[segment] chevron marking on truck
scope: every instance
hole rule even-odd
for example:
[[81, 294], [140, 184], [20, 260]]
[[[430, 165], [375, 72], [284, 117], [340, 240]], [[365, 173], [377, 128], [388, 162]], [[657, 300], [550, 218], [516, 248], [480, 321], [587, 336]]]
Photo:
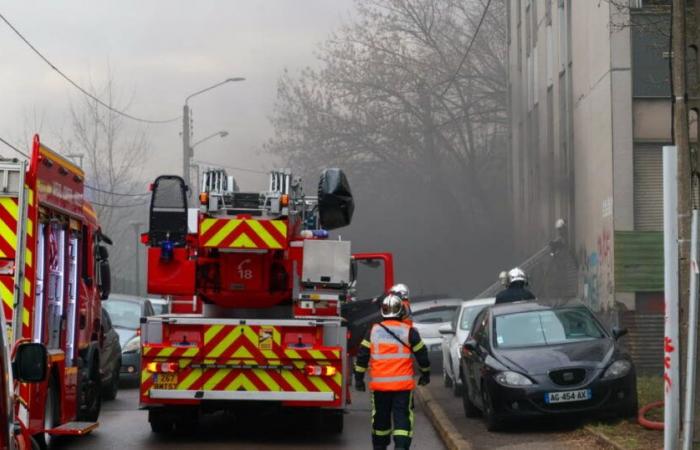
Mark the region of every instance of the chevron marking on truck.
[[[337, 348], [309, 349], [299, 348], [283, 348], [280, 330], [274, 326], [222, 325], [212, 325], [205, 328], [203, 341], [200, 347], [187, 347], [152, 345], [143, 345], [143, 355], [148, 361], [163, 362], [177, 360], [179, 368], [176, 390], [221, 390], [312, 392], [334, 392], [339, 399], [342, 393], [342, 371], [341, 350]], [[331, 365], [337, 369], [333, 376], [310, 376], [304, 371], [307, 364], [320, 365]], [[141, 390], [146, 395], [155, 382], [156, 374], [143, 370], [141, 376]], [[271, 336], [272, 345], [268, 346], [267, 335]], [[261, 345], [261, 336], [265, 337]]]
[[204, 247], [215, 248], [267, 249], [284, 249], [287, 245], [287, 225], [284, 220], [229, 219], [205, 218], [200, 222], [199, 235], [200, 241]]
[[[34, 263], [32, 250], [35, 246], [34, 236], [37, 211], [33, 189], [27, 188], [28, 221], [27, 219], [24, 279], [23, 285], [24, 303], [22, 318], [24, 336], [31, 336], [31, 317], [33, 309], [33, 297]], [[18, 199], [13, 197], [0, 197], [0, 258], [7, 259], [14, 259], [16, 255], [18, 218], [19, 210]], [[5, 315], [8, 319], [12, 317], [13, 307], [14, 277], [10, 275], [1, 275], [0, 280], [0, 293]]]

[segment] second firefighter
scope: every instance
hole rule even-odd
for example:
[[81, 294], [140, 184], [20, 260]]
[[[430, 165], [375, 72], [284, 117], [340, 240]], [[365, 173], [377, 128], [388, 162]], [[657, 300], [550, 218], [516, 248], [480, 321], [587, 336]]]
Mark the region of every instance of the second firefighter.
[[414, 354], [420, 368], [421, 374], [418, 385], [427, 385], [430, 381], [430, 366], [427, 350], [417, 330], [402, 320], [405, 314], [402, 299], [395, 295], [389, 294], [382, 300], [381, 311], [383, 321], [374, 325], [362, 342], [357, 356], [355, 370], [355, 380], [356, 390], [365, 391], [364, 375], [369, 367], [371, 379], [370, 383], [372, 407], [372, 441], [374, 450], [383, 450], [387, 448], [393, 434], [395, 449], [409, 449], [413, 434], [413, 391], [415, 384], [412, 355]]

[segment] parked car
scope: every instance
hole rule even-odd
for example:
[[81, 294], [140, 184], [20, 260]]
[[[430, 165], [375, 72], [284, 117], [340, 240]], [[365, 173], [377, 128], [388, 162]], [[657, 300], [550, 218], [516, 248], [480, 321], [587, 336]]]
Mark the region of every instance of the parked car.
[[433, 370], [439, 370], [442, 364], [441, 335], [438, 330], [440, 326], [450, 323], [456, 313], [458, 308], [464, 300], [456, 298], [434, 298], [429, 300], [415, 301], [411, 301], [411, 308], [414, 326], [419, 332], [423, 341], [427, 348]]
[[440, 326], [438, 330], [443, 337], [441, 343], [443, 380], [445, 387], [452, 388], [455, 396], [460, 395], [462, 387], [462, 381], [460, 375], [460, 366], [461, 348], [473, 324], [476, 317], [485, 307], [495, 304], [495, 298], [486, 298], [484, 299], [475, 299], [463, 302], [460, 307], [458, 312], [454, 317], [451, 323]]
[[149, 300], [143, 298], [121, 294], [112, 294], [107, 301], [103, 302], [104, 307], [110, 315], [112, 324], [118, 334], [122, 351], [121, 356], [121, 374], [125, 378], [137, 381], [140, 370], [140, 337], [138, 333], [141, 317], [149, 317], [154, 315], [154, 310]]
[[627, 330], [614, 328], [609, 333], [586, 306], [575, 300], [554, 306], [536, 302], [522, 302], [498, 305], [487, 308], [479, 314], [462, 348], [463, 400], [465, 414], [469, 417], [482, 413], [487, 427], [490, 431], [499, 430], [508, 419], [523, 417], [570, 414], [589, 415], [599, 412], [616, 412], [622, 416], [636, 416], [637, 408], [636, 375], [634, 366], [628, 354], [620, 348], [618, 340]]
[[111, 319], [109, 314], [103, 305], [101, 318], [102, 328], [102, 336], [100, 348], [100, 366], [102, 393], [103, 398], [109, 400], [115, 399], [118, 393], [121, 364], [121, 348], [119, 335], [112, 325]]
[[156, 315], [166, 314], [170, 313], [170, 300], [163, 298], [150, 298], [148, 299], [151, 304], [153, 308], [155, 316]]

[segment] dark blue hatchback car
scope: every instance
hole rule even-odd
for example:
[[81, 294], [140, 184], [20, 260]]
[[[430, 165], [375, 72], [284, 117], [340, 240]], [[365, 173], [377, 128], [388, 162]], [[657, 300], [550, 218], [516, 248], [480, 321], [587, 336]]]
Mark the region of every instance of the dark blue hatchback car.
[[569, 414], [614, 413], [623, 416], [632, 416], [637, 414], [636, 374], [634, 366], [628, 354], [621, 349], [618, 340], [627, 331], [614, 329], [609, 333], [587, 307], [577, 300], [550, 304], [533, 301], [495, 305], [486, 309], [479, 314], [462, 348], [461, 360], [464, 410], [467, 416], [482, 414], [489, 430], [498, 430], [511, 418]]

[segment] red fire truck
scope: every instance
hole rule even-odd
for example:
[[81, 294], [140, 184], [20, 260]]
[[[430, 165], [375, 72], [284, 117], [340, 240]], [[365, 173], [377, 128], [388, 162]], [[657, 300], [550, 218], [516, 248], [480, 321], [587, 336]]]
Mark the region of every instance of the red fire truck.
[[15, 342], [26, 341], [43, 344], [48, 352], [46, 380], [38, 383], [22, 383], [19, 387], [18, 417], [41, 446], [46, 447], [55, 435], [84, 435], [96, 428], [101, 404], [98, 342], [100, 338], [100, 301], [108, 296], [110, 283], [107, 244], [112, 244], [101, 231], [94, 211], [85, 197], [85, 175], [81, 169], [41, 143], [37, 134], [34, 138], [30, 162], [0, 159], [0, 293], [6, 318]]
[[350, 241], [330, 240], [327, 231], [350, 224], [355, 204], [345, 175], [337, 169], [327, 169], [321, 177], [318, 196], [305, 195], [300, 181], [288, 171], [271, 172], [269, 188], [266, 192], [240, 192], [235, 181], [222, 170], [205, 171], [197, 209], [188, 210], [188, 188], [179, 176], [160, 176], [152, 186], [149, 230], [142, 238], [148, 246], [148, 293], [194, 299], [202, 305], [202, 314], [174, 314], [144, 318], [141, 329], [142, 351], [140, 405], [148, 410], [153, 432], [167, 432], [175, 428], [191, 429], [203, 410], [243, 410], [247, 415], [256, 406], [312, 409], [319, 412], [328, 431], [342, 431], [344, 406], [350, 401], [349, 383], [348, 326], [341, 313], [343, 305], [353, 302], [357, 291], [358, 261], [383, 268], [379, 291], [386, 291], [394, 280], [391, 254], [351, 254]]

